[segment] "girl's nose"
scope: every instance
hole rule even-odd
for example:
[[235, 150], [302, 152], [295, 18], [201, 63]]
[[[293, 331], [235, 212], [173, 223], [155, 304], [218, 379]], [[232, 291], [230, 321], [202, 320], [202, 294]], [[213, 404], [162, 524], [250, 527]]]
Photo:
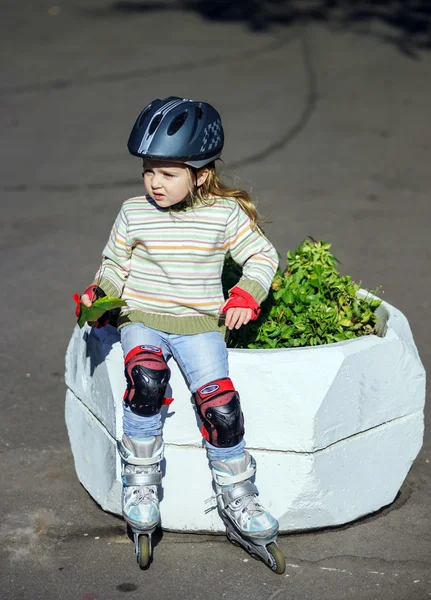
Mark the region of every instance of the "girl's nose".
[[155, 189], [161, 187], [161, 180], [160, 175], [159, 175], [155, 173], [152, 178], [151, 183], [152, 188]]

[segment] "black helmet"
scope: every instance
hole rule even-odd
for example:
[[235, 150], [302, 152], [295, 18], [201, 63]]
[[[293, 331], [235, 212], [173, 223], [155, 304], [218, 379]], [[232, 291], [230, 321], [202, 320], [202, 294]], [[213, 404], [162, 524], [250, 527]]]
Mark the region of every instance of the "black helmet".
[[210, 104], [171, 96], [162, 100], [156, 99], [147, 106], [140, 114], [133, 128], [128, 141], [129, 152], [135, 156], [158, 160], [166, 160], [184, 163], [193, 167], [202, 167], [220, 156], [224, 142], [224, 135], [220, 115]]

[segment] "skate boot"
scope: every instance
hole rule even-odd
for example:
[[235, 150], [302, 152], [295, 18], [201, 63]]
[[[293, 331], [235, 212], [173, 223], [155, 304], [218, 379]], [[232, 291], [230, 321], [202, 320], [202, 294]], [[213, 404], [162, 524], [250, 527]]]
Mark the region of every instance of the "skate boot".
[[217, 503], [220, 515], [226, 527], [226, 533], [229, 540], [235, 545], [241, 545], [252, 557], [260, 559], [276, 573], [281, 574], [285, 572], [285, 558], [276, 542], [279, 526], [278, 521], [267, 511], [263, 508], [259, 500], [257, 487], [249, 480], [255, 475], [256, 465], [254, 460], [246, 450], [242, 457], [218, 461], [211, 461], [211, 467], [216, 490]]
[[122, 512], [134, 535], [135, 551], [138, 564], [142, 568], [147, 567], [151, 561], [152, 553], [151, 537], [160, 520], [160, 514], [157, 487], [162, 481], [162, 474], [160, 470], [160, 463], [163, 458], [164, 443], [161, 436], [152, 437], [145, 439], [138, 439], [123, 435], [122, 441], [117, 443], [120, 456], [122, 460], [122, 479], [123, 483], [122, 504]]

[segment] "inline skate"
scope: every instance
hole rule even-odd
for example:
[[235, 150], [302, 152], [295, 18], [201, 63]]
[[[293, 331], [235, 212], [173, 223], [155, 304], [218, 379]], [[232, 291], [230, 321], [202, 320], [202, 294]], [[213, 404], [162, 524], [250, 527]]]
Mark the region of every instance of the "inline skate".
[[160, 468], [160, 463], [163, 458], [164, 443], [161, 436], [139, 439], [123, 435], [122, 441], [117, 443], [122, 462], [122, 480], [123, 484], [122, 503], [123, 516], [133, 532], [137, 562], [141, 568], [149, 567], [152, 557], [152, 535], [160, 521], [159, 500], [157, 486], [162, 482], [162, 474]]
[[[233, 544], [242, 546], [253, 558], [260, 559], [276, 573], [281, 575], [285, 570], [285, 557], [276, 543], [279, 526], [278, 521], [267, 511], [262, 506], [258, 497], [259, 492], [255, 484], [251, 480], [256, 470], [256, 463], [251, 455], [246, 450], [242, 457], [218, 461], [210, 461], [213, 478], [216, 490], [216, 497], [219, 513], [226, 527], [226, 536]], [[213, 506], [207, 510], [212, 510]]]

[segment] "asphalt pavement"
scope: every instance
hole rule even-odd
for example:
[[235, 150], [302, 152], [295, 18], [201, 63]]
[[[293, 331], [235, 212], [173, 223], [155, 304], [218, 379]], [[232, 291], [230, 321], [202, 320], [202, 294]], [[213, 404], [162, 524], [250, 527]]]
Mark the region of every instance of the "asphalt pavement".
[[[383, 298], [406, 314], [426, 370], [431, 363], [430, 315], [431, 51], [403, 52], [393, 40], [396, 30], [378, 20], [353, 28], [334, 27], [319, 21], [274, 22], [268, 29], [252, 27], [243, 18], [221, 19], [173, 2], [88, 0], [4, 1], [1, 6], [0, 131], [2, 330], [0, 350], [1, 399], [0, 404], [0, 599], [9, 600], [115, 600], [119, 599], [238, 600], [346, 600], [423, 600], [431, 596], [431, 532], [428, 497], [431, 490], [431, 437], [426, 426], [424, 445], [394, 503], [379, 512], [342, 527], [283, 536], [278, 540], [287, 560], [286, 575], [278, 576], [221, 537], [162, 532], [149, 571], [139, 571], [123, 520], [102, 511], [77, 481], [64, 420], [64, 356], [75, 322], [72, 296], [91, 282], [112, 223], [123, 200], [142, 192], [140, 162], [128, 154], [126, 144], [130, 129], [141, 108], [153, 98], [177, 95], [210, 101], [220, 110], [226, 130], [225, 175], [251, 190], [267, 223], [264, 229], [283, 257], [308, 235], [331, 242], [342, 272], [369, 289], [382, 288]], [[179, 479], [178, 494], [187, 493], [187, 465]]]

